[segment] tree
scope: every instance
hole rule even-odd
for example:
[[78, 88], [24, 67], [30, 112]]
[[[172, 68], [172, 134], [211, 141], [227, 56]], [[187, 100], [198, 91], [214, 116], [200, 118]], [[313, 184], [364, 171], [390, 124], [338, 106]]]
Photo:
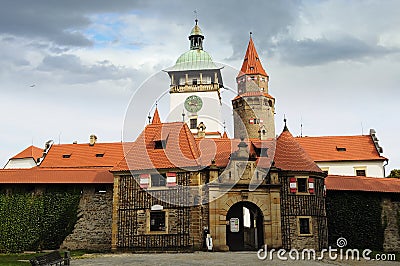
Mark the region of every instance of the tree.
[[400, 169], [393, 169], [388, 176], [390, 178], [400, 178]]

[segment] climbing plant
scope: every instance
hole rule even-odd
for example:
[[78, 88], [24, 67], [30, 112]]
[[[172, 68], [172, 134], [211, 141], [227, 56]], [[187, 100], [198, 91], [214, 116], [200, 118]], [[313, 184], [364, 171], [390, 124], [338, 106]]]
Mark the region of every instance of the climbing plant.
[[380, 196], [376, 193], [357, 192], [335, 191], [328, 191], [326, 201], [326, 206], [328, 225], [329, 246], [336, 246], [336, 240], [340, 237], [346, 238], [347, 244], [346, 248], [352, 248], [378, 250], [383, 250], [384, 234], [384, 223], [382, 223], [382, 209]]
[[58, 191], [52, 190], [40, 195], [33, 195], [33, 193], [17, 192], [9, 195], [5, 194], [0, 194], [0, 252], [19, 252], [27, 250], [53, 249], [58, 248], [66, 236], [71, 233], [77, 220], [77, 212], [79, 203], [80, 195], [79, 191], [72, 190], [62, 191]]

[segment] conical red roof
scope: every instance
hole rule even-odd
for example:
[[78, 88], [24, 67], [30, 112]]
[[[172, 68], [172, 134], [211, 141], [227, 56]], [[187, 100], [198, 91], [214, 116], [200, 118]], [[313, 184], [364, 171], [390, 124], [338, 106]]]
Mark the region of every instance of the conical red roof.
[[161, 120], [159, 115], [158, 108], [156, 107], [153, 117], [151, 125], [152, 124], [161, 124]]
[[266, 76], [268, 76], [262, 65], [251, 37], [250, 38], [249, 43], [247, 49], [243, 63], [240, 71], [238, 75], [238, 77], [239, 77], [245, 74], [249, 75], [250, 74], [260, 74]]
[[304, 171], [317, 172], [322, 173], [322, 171], [300, 145], [285, 126], [284, 130], [278, 138], [277, 141], [275, 156], [274, 160], [275, 162], [275, 166], [283, 170], [294, 171]]

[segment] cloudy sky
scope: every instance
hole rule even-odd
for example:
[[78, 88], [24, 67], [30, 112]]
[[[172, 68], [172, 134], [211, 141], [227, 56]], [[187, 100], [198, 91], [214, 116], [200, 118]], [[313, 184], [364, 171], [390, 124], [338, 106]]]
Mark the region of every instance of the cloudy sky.
[[[158, 82], [168, 90], [168, 76], [160, 71], [174, 64], [177, 57], [189, 48], [188, 35], [194, 23], [195, 9], [205, 37], [204, 47], [216, 61], [240, 69], [250, 30], [264, 67], [270, 76], [270, 92], [277, 100], [276, 129], [279, 134], [283, 126], [283, 115], [287, 116], [289, 128], [293, 135], [300, 135], [300, 124], [303, 123], [303, 136], [368, 134], [370, 128], [376, 129], [385, 156], [389, 158], [389, 169], [400, 168], [400, 157], [398, 137], [400, 130], [399, 116], [400, 112], [400, 27], [400, 1], [351, 1], [345, 0], [319, 1], [315, 0], [303, 1], [181, 1], [75, 0], [63, 1], [41, 0], [3, 0], [0, 12], [0, 94], [1, 127], [0, 134], [0, 164], [4, 165], [10, 157], [32, 144], [43, 148], [45, 141], [52, 139], [57, 143], [88, 142], [90, 134], [96, 134], [101, 142], [120, 141], [126, 113], [131, 97], [149, 77], [155, 75], [167, 83]], [[135, 139], [147, 119], [138, 115], [128, 119], [132, 127], [132, 134], [124, 133], [124, 139]], [[152, 86], [143, 86], [146, 90], [141, 99], [148, 98], [144, 112], [149, 112], [154, 104]], [[168, 108], [159, 105], [162, 118], [167, 116]]]

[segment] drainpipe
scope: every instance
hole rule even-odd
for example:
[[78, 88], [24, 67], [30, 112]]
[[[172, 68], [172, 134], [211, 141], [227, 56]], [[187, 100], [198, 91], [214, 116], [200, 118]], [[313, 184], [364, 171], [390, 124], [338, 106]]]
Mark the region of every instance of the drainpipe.
[[385, 168], [388, 164], [389, 159], [386, 159], [385, 162], [387, 162], [383, 165], [383, 169], [384, 177], [386, 177], [386, 172], [385, 174], [386, 170]]

